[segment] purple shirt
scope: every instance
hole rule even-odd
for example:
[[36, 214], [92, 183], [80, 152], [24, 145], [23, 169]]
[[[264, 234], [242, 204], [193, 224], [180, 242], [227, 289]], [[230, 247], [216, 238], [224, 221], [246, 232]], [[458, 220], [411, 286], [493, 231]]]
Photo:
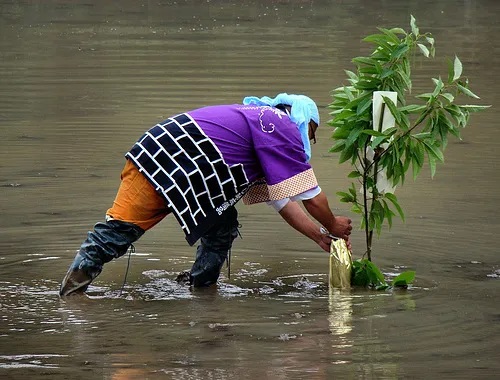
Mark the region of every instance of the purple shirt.
[[216, 219], [243, 197], [244, 203], [250, 204], [259, 202], [280, 200], [299, 195], [317, 186], [317, 182], [312, 169], [307, 160], [298, 128], [286, 114], [275, 108], [264, 106], [223, 105], [207, 107], [171, 117], [146, 131], [126, 155], [146, 177], [158, 192], [165, 198], [167, 206], [172, 210], [184, 231], [189, 244], [193, 244], [214, 224]]
[[219, 149], [224, 159], [228, 165], [242, 164], [247, 177], [250, 183], [263, 177], [268, 185], [278, 184], [298, 174], [311, 169], [310, 165], [307, 161], [299, 131], [297, 127], [284, 112], [272, 107], [248, 105], [220, 105], [218, 106], [210, 106], [187, 112]]

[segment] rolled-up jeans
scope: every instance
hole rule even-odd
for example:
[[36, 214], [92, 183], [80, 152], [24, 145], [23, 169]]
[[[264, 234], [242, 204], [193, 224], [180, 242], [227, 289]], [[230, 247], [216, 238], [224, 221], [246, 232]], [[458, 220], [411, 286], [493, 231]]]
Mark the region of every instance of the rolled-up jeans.
[[110, 220], [95, 224], [93, 231], [89, 231], [85, 240], [82, 244], [70, 267], [71, 271], [82, 270], [93, 280], [101, 273], [104, 264], [125, 254], [132, 243], [139, 239], [143, 235], [145, 231], [134, 224], [116, 220]]
[[[89, 231], [69, 270], [82, 270], [93, 279], [101, 273], [104, 264], [125, 254], [130, 245], [140, 238], [145, 232], [154, 226], [170, 213], [165, 201], [155, 190], [145, 177], [140, 173], [133, 163], [128, 160], [121, 174], [121, 183], [112, 207], [106, 211], [106, 221], [95, 225], [93, 231]], [[215, 283], [231, 248], [233, 241], [238, 234], [237, 210], [232, 206], [223, 215], [202, 237], [196, 253], [196, 259], [191, 271], [191, 283], [195, 286], [205, 286]]]

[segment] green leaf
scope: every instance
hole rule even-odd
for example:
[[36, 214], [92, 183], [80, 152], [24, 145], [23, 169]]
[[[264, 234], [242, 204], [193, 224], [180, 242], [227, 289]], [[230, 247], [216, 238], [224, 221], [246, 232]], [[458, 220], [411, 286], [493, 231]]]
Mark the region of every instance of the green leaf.
[[457, 106], [461, 109], [465, 109], [469, 112], [477, 112], [491, 107], [491, 105], [486, 106], [474, 105], [459, 105], [461, 106]]
[[337, 196], [339, 196], [341, 202], [348, 203], [350, 203], [354, 201], [354, 199], [349, 193], [343, 192], [336, 192]]
[[[459, 127], [464, 127], [466, 122], [466, 118], [464, 110], [461, 110], [460, 107], [454, 104], [450, 104], [443, 109], [447, 112], [448, 112], [458, 126]], [[453, 134], [458, 138], [460, 138], [460, 134], [458, 129], [455, 128], [449, 132]]]
[[416, 180], [418, 176], [421, 171], [422, 167], [422, 165], [419, 165], [418, 160], [414, 157], [412, 160], [412, 164], [413, 180]]
[[444, 111], [444, 110], [440, 109], [438, 113], [438, 118], [440, 126], [439, 125], [441, 138], [443, 145], [443, 150], [447, 143], [447, 136], [448, 132], [451, 132], [456, 135], [459, 131], [455, 131], [456, 129], [455, 125], [449, 120]]
[[[375, 43], [375, 44], [380, 46], [386, 49], [390, 49], [390, 42], [387, 37], [383, 34], [373, 34], [363, 38], [363, 40], [362, 41]], [[397, 39], [397, 44], [399, 41], [399, 39], [395, 38]]]
[[338, 128], [335, 129], [332, 135], [332, 138], [337, 139], [345, 139], [349, 136], [350, 132], [350, 130], [351, 129], [338, 127]]
[[453, 81], [454, 81], [460, 78], [462, 74], [463, 67], [461, 62], [457, 56], [455, 56], [454, 65], [454, 70]]
[[416, 21], [413, 15], [411, 15], [410, 25], [411, 27], [412, 32], [416, 37], [419, 36], [419, 29], [416, 24]]
[[424, 45], [419, 43], [417, 45], [425, 57], [429, 57], [430, 53], [428, 48]]
[[422, 143], [420, 141], [416, 140], [412, 145], [411, 153], [410, 154], [413, 173], [413, 180], [416, 180], [424, 164], [425, 156], [425, 150]]
[[405, 271], [393, 279], [392, 283], [392, 287], [405, 287], [405, 288], [414, 281], [415, 277], [415, 271]]
[[422, 99], [430, 102], [434, 97], [432, 93], [422, 93], [424, 94], [417, 95], [416, 98]]
[[415, 146], [415, 148], [413, 151], [413, 157], [415, 158], [417, 166], [421, 167], [424, 165], [425, 157], [425, 149], [422, 143], [418, 142]]
[[[366, 146], [368, 139], [368, 135], [365, 135], [364, 133], [360, 135], [359, 134], [358, 141], [357, 140], [356, 143], [358, 147], [358, 149], [362, 149], [360, 148]], [[356, 154], [357, 156], [357, 151]]]
[[443, 89], [444, 85], [443, 81], [439, 78], [440, 79], [433, 78], [432, 79], [436, 86], [434, 92], [433, 90], [432, 96], [434, 97], [438, 96], [438, 95], [441, 91]]
[[[379, 69], [375, 66], [364, 66], [359, 68], [359, 73], [364, 75], [360, 75], [360, 78], [367, 77], [371, 77], [379, 74]], [[354, 86], [357, 83], [353, 83]]]
[[361, 90], [376, 90], [380, 84], [380, 80], [377, 78], [368, 78], [370, 79], [361, 80], [356, 84], [355, 88]]
[[422, 132], [414, 135], [411, 136], [419, 141], [427, 139], [431, 137], [431, 133], [429, 132]]
[[419, 105], [411, 104], [413, 105], [409, 105], [402, 107], [400, 107], [399, 110], [401, 112], [413, 113], [417, 113], [422, 111], [426, 109], [426, 106], [424, 105]]
[[366, 178], [367, 186], [368, 190], [369, 189], [373, 188], [374, 184], [374, 182], [373, 177], [370, 176]]
[[333, 153], [337, 153], [343, 150], [345, 146], [345, 143], [342, 139], [341, 141], [337, 141], [329, 150], [329, 152]]
[[394, 103], [390, 98], [383, 96], [384, 102], [388, 107], [391, 113], [399, 124], [401, 122], [401, 118], [402, 114], [401, 113], [397, 108]]
[[407, 144], [404, 156], [404, 164], [403, 171], [406, 173], [408, 170], [411, 162], [413, 158], [413, 156], [411, 152], [411, 149], [410, 144]]
[[373, 140], [370, 145], [374, 149], [378, 147], [381, 143], [387, 142], [387, 141], [389, 137], [384, 134], [383, 136], [379, 136], [374, 139]]
[[368, 97], [360, 102], [357, 107], [356, 112], [357, 115], [360, 115], [372, 106], [372, 100], [371, 96], [368, 96]]
[[407, 115], [403, 113], [400, 113], [400, 122], [399, 126], [405, 131], [407, 131], [410, 127], [410, 123], [409, 119]]
[[376, 65], [376, 61], [374, 59], [367, 57], [357, 57], [352, 59], [352, 62], [358, 65], [363, 65], [374, 66]]
[[457, 84], [457, 88], [458, 88], [460, 92], [468, 96], [477, 99], [481, 99], [469, 89], [460, 84]]
[[454, 68], [453, 64], [451, 60], [447, 60], [448, 72], [448, 84], [451, 84], [453, 82], [454, 72]]
[[384, 200], [382, 200], [384, 207], [384, 213], [388, 222], [389, 228], [392, 228], [392, 216], [396, 215], [390, 210], [390, 209], [386, 201]]
[[441, 162], [445, 161], [444, 160], [444, 157], [442, 151], [436, 146], [426, 141], [423, 141], [423, 143], [429, 155], [430, 154], [434, 156], [434, 158], [435, 158]]
[[365, 287], [369, 286], [369, 281], [367, 273], [366, 266], [361, 260], [356, 260], [352, 262], [351, 284], [354, 286], [360, 286]]
[[338, 120], [332, 119], [328, 121], [328, 125], [332, 127], [334, 132], [338, 129], [345, 129], [346, 127], [346, 125], [345, 120]]
[[356, 203], [351, 207], [351, 211], [357, 214], [363, 214], [363, 211], [359, 205], [359, 204]]
[[452, 103], [454, 101], [455, 97], [454, 98], [453, 94], [449, 93], [442, 93], [439, 95], [446, 99], [449, 103]]
[[388, 178], [393, 180], [394, 183], [398, 183], [400, 180], [402, 184], [403, 182], [404, 184], [405, 176], [405, 171], [403, 162], [399, 159], [395, 162], [394, 169], [394, 173], [393, 178], [392, 178], [388, 176]]
[[391, 55], [391, 49], [389, 48], [383, 48], [379, 47], [371, 54], [371, 58], [373, 58], [377, 63], [382, 62], [380, 63], [389, 62]]
[[397, 36], [393, 31], [388, 29], [382, 28], [378, 28], [392, 43], [397, 44], [401, 43], [400, 39]]
[[386, 136], [386, 134], [382, 132], [377, 131], [372, 129], [365, 129], [361, 132], [364, 134], [365, 134], [378, 137], [381, 136]]
[[348, 101], [352, 101], [354, 98], [354, 94], [353, 96], [351, 89], [353, 88], [349, 86], [345, 86], [343, 89], [345, 94], [346, 94], [348, 99], [350, 100]]
[[353, 72], [348, 70], [345, 70], [345, 72], [348, 76], [349, 78], [354, 80], [358, 80], [358, 76]]
[[357, 140], [359, 136], [363, 130], [362, 127], [358, 127], [358, 128], [351, 130], [351, 131], [348, 137], [345, 142], [345, 148], [347, 149], [351, 147]]
[[343, 101], [348, 100], [348, 98], [345, 93], [345, 88], [350, 86], [345, 86], [336, 89], [333, 91], [332, 91], [334, 95], [334, 99], [338, 102], [342, 102]]
[[444, 113], [444, 111], [440, 110], [439, 113], [439, 122], [438, 127], [441, 140], [441, 144], [443, 151], [447, 145], [448, 137], [448, 132], [454, 129], [454, 127], [450, 120], [448, 119]]
[[401, 34], [405, 35], [407, 34], [405, 30], [401, 28], [396, 28], [398, 27], [389, 29], [392, 33], [397, 34]]
[[398, 212], [400, 216], [403, 221], [405, 220], [405, 216], [404, 213], [397, 200], [397, 198], [394, 194], [390, 193], [385, 193], [384, 197], [390, 201], [394, 206]]
[[[346, 105], [342, 108], [353, 110], [352, 111], [359, 106], [359, 104], [370, 98], [369, 94], [365, 94], [359, 95], [359, 91], [355, 91], [355, 93], [353, 99]], [[356, 109], [356, 114], [359, 115], [359, 114]]]
[[436, 160], [434, 156], [428, 153], [428, 157], [429, 165], [431, 173], [431, 178], [433, 178], [436, 172]]
[[371, 286], [385, 285], [385, 279], [381, 271], [380, 270], [373, 262], [366, 260], [365, 262], [367, 273], [370, 283]]
[[378, 236], [380, 236], [381, 231], [384, 219], [385, 219], [385, 214], [383, 206], [382, 206], [381, 202], [376, 199], [372, 201], [372, 210], [370, 211], [374, 218], [375, 226], [377, 233]]
[[355, 170], [357, 171], [352, 171], [348, 174], [348, 178], [358, 178], [362, 176], [362, 175], [359, 171]]
[[458, 117], [462, 115], [462, 112], [458, 106], [454, 104], [451, 104], [444, 108], [447, 112], [448, 112], [454, 117]]
[[393, 70], [388, 68], [384, 68], [381, 75], [380, 74], [380, 79], [384, 79], [393, 75], [396, 72]]
[[405, 53], [409, 50], [409, 48], [408, 44], [404, 43], [402, 43], [393, 51], [391, 55], [391, 59], [398, 59]]
[[340, 111], [342, 112], [337, 113], [333, 112], [332, 115], [333, 116], [335, 120], [342, 119], [346, 119], [356, 115], [356, 112], [353, 111], [349, 109], [344, 109]]
[[397, 92], [401, 94], [404, 92], [403, 89], [411, 90], [412, 86], [412, 82], [411, 82], [409, 74], [406, 73], [402, 71], [397, 71], [397, 77], [399, 77], [402, 83], [400, 84], [394, 83], [394, 85], [398, 85], [396, 86], [401, 88], [399, 89], [394, 88], [399, 91]]
[[355, 200], [357, 196], [357, 190], [356, 192], [355, 184], [353, 183], [351, 183], [351, 187], [349, 188], [349, 192], [353, 197]]
[[345, 149], [341, 151], [339, 159], [339, 163], [342, 163], [347, 161], [352, 158], [355, 153], [355, 147], [353, 146], [349, 146], [351, 147], [344, 146]]

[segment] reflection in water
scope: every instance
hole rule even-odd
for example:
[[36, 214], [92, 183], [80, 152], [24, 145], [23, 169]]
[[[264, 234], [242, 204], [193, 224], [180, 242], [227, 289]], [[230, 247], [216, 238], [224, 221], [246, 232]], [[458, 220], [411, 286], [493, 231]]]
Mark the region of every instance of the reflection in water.
[[331, 334], [342, 336], [346, 339], [346, 344], [348, 343], [346, 335], [352, 331], [352, 297], [349, 290], [342, 290], [330, 287], [329, 288], [329, 314], [328, 318]]
[[33, 368], [58, 368], [59, 365], [51, 363], [51, 360], [58, 358], [65, 357], [65, 355], [51, 354], [26, 354], [24, 355], [0, 355], [0, 369], [10, 369]]

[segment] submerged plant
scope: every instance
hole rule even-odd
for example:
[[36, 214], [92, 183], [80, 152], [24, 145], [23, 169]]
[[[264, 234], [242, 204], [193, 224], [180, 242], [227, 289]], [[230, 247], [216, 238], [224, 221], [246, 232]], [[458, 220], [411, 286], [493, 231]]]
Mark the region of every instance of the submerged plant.
[[368, 259], [360, 259], [352, 261], [351, 253], [347, 247], [346, 242], [342, 239], [332, 240], [330, 251], [330, 265], [329, 282], [332, 288], [348, 288], [355, 286], [374, 288], [378, 290], [384, 290], [390, 288], [406, 288], [413, 282], [415, 275], [415, 271], [407, 271], [400, 274], [389, 283], [387, 283], [382, 273], [378, 267]]
[[415, 271], [405, 271], [397, 276], [389, 283], [387, 283], [382, 272], [380, 270], [374, 263], [366, 259], [360, 259], [352, 262], [351, 277], [351, 285], [355, 286], [370, 287], [379, 290], [384, 290], [390, 288], [407, 288], [413, 281], [415, 277]]
[[[432, 78], [434, 88], [430, 91], [415, 96], [417, 103], [408, 103], [407, 98], [412, 89], [411, 72], [411, 60], [417, 51], [427, 58], [435, 56], [435, 41], [430, 33], [421, 34], [412, 15], [409, 32], [399, 28], [385, 29], [379, 27], [379, 33], [368, 36], [363, 40], [374, 44], [375, 48], [370, 56], [353, 58], [352, 62], [356, 65], [356, 72], [346, 71], [349, 84], [332, 90], [333, 101], [330, 105], [332, 119], [328, 124], [334, 128], [332, 138], [336, 141], [330, 151], [340, 153], [339, 163], [349, 162], [354, 168], [348, 176], [354, 180], [347, 191], [337, 193], [341, 201], [352, 204], [352, 211], [361, 215], [361, 227], [365, 232], [366, 248], [365, 259], [352, 262], [353, 284], [378, 287], [387, 285], [380, 272], [371, 262], [374, 230], [379, 236], [385, 221], [391, 228], [394, 215], [398, 215], [404, 220], [405, 215], [394, 193], [395, 186], [403, 184], [411, 165], [414, 181], [427, 160], [432, 177], [436, 174], [436, 162], [444, 162], [443, 152], [450, 134], [460, 139], [460, 130], [467, 125], [470, 113], [482, 110], [488, 106], [460, 104], [455, 103], [458, 96], [480, 99], [470, 90], [468, 78], [462, 76], [462, 64], [458, 57], [450, 61], [447, 78]], [[401, 282], [412, 280], [411, 274], [402, 274]]]

